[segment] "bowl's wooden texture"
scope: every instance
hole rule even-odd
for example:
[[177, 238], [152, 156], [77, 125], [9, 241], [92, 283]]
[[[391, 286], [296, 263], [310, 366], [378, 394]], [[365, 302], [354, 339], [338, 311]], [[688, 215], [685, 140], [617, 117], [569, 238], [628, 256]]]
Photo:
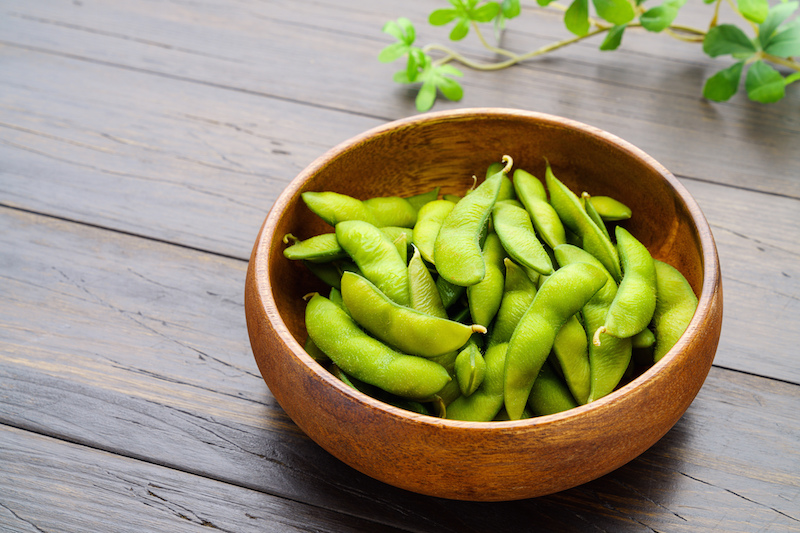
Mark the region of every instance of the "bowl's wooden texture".
[[[255, 243], [247, 275], [245, 301], [247, 322], [254, 356], [266, 382], [279, 403], [301, 429], [326, 450], [359, 471], [397, 487], [444, 498], [491, 501], [520, 499], [553, 493], [593, 480], [632, 460], [661, 438], [681, 417], [704, 382], [716, 351], [722, 319], [722, 297], [718, 257], [710, 228], [694, 200], [669, 171], [635, 147], [603, 131], [565, 119], [529, 112], [490, 108], [431, 113], [386, 124], [346, 142], [320, 157], [298, 176], [275, 202]], [[675, 265], [688, 278], [699, 298], [699, 307], [684, 337], [658, 364], [607, 397], [564, 413], [522, 421], [477, 423], [445, 420], [415, 414], [383, 404], [344, 385], [309, 357], [301, 347], [305, 339], [303, 294], [323, 287], [301, 264], [284, 259], [282, 237], [289, 232], [301, 238], [333, 230], [304, 207], [300, 192], [331, 190], [362, 198], [386, 195], [412, 195], [441, 185], [443, 193], [463, 193], [472, 183], [473, 174], [482, 179], [488, 164], [510, 154], [516, 165], [543, 179], [546, 156], [558, 177], [579, 194], [612, 195], [631, 207], [635, 215], [624, 225], [648, 247], [655, 257]]]

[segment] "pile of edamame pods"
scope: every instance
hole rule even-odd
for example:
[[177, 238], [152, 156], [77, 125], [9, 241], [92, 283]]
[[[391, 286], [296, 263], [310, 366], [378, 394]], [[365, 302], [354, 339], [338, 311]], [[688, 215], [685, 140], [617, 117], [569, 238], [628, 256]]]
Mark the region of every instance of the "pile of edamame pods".
[[311, 211], [334, 227], [334, 231], [300, 240], [287, 233], [284, 257], [302, 262], [331, 288], [328, 294], [313, 293], [306, 296], [307, 352], [345, 383], [384, 402], [416, 412], [445, 418], [475, 421], [514, 420], [560, 412], [603, 397], [659, 359], [679, 340], [696, 310], [697, 299], [687, 280], [676, 268], [653, 258], [645, 246], [618, 223], [632, 217], [631, 209], [613, 198], [573, 192], [556, 177], [548, 161], [543, 181], [523, 169], [515, 168], [509, 155], [486, 170], [486, 178], [461, 197], [439, 194], [439, 188], [413, 197], [380, 197], [363, 200], [330, 191], [302, 193], [302, 199]]

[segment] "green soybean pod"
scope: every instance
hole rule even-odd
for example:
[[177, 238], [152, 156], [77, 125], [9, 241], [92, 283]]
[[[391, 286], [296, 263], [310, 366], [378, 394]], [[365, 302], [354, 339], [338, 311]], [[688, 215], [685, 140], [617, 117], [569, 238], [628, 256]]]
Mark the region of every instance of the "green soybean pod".
[[[632, 343], [630, 338], [618, 338], [602, 333], [599, 337], [601, 341], [599, 346], [593, 342], [588, 345], [590, 372], [591, 379], [589, 396], [585, 403], [593, 401], [608, 394], [618, 385], [630, 363], [632, 352]], [[602, 270], [606, 278], [606, 283], [581, 309], [587, 332], [594, 332], [604, 324], [610, 306], [613, 301], [618, 289], [616, 281], [597, 258], [579, 247], [567, 244], [557, 247], [554, 251], [558, 264], [563, 266], [573, 263], [588, 263]]]
[[493, 228], [502, 242], [504, 247], [508, 253], [515, 261], [544, 275], [549, 275], [554, 270], [551, 260], [535, 233], [530, 216], [526, 210], [506, 203], [499, 203], [494, 206], [492, 213]]
[[302, 261], [311, 273], [331, 287], [340, 288], [340, 284], [341, 276], [344, 271], [352, 271], [359, 272], [358, 266], [350, 259], [346, 259], [324, 262]]
[[407, 199], [396, 196], [389, 196], [385, 197], [375, 197], [364, 200], [363, 203], [372, 213], [379, 227], [390, 226], [413, 228], [417, 219], [417, 210]]
[[439, 364], [420, 357], [401, 353], [364, 333], [348, 314], [325, 297], [315, 293], [307, 303], [305, 317], [307, 331], [314, 343], [340, 368], [348, 375], [401, 397], [421, 400], [430, 398], [441, 390], [451, 379], [446, 369]]
[[418, 249], [414, 247], [412, 256], [408, 266], [408, 271], [410, 302], [410, 307], [420, 312], [441, 318], [448, 318], [447, 312], [445, 308], [433, 277], [430, 271], [424, 262]]
[[536, 232], [547, 245], [553, 248], [566, 242], [566, 236], [563, 224], [555, 210], [548, 200], [546, 191], [543, 184], [537, 177], [522, 169], [515, 169], [513, 176], [513, 184], [518, 197], [530, 215]]
[[543, 416], [560, 412], [576, 407], [578, 404], [571, 394], [569, 389], [564, 381], [556, 372], [548, 360], [542, 366], [541, 370], [534, 383], [531, 393], [528, 398], [527, 405], [533, 416]]
[[520, 266], [515, 264], [511, 259], [505, 257], [505, 280], [503, 296], [487, 341], [487, 346], [491, 347], [496, 344], [507, 343], [510, 339], [521, 318], [532, 302], [537, 292], [537, 286]]
[[582, 308], [589, 300], [606, 282], [607, 278], [603, 271], [592, 265], [585, 263], [575, 263], [560, 268], [547, 278], [539, 289], [533, 301], [518, 325], [509, 343], [506, 359], [504, 382], [504, 402], [507, 413], [511, 419], [519, 419], [526, 405], [527, 399], [541, 368], [551, 351], [556, 335], [565, 322]]
[[439, 195], [440, 187], [436, 187], [432, 189], [423, 193], [418, 194], [407, 197], [406, 198], [408, 201], [418, 212], [421, 207], [426, 204], [437, 199]]
[[434, 264], [434, 245], [444, 220], [454, 208], [456, 204], [452, 201], [441, 199], [443, 200], [435, 200], [424, 205], [419, 211], [417, 221], [413, 229], [412, 242], [419, 249], [422, 256], [429, 263]]
[[622, 276], [617, 249], [588, 215], [582, 205], [579, 197], [561, 182], [554, 174], [548, 161], [546, 168], [546, 182], [552, 204], [565, 226], [577, 235], [581, 242], [581, 247], [599, 259], [606, 269], [611, 273], [615, 280], [620, 280]]
[[302, 240], [298, 239], [289, 233], [283, 237], [284, 244], [293, 243], [282, 251], [286, 258], [292, 260], [304, 260], [314, 262], [327, 262], [345, 258], [349, 256], [341, 247], [338, 242], [334, 233], [326, 233], [313, 236], [307, 239]]
[[653, 259], [646, 247], [621, 226], [616, 226], [617, 245], [623, 270], [623, 276], [614, 299], [608, 311], [604, 325], [597, 330], [618, 338], [631, 337], [643, 330], [652, 320], [656, 304], [656, 273]]
[[466, 288], [469, 310], [473, 321], [487, 328], [494, 318], [500, 306], [504, 288], [504, 268], [503, 263], [505, 256], [505, 250], [497, 234], [490, 232], [487, 237], [483, 247], [483, 254], [486, 270], [483, 279], [477, 283]]
[[335, 228], [336, 236], [342, 248], [346, 250], [358, 267], [363, 275], [373, 283], [392, 300], [401, 305], [408, 305], [410, 301], [408, 283], [407, 266], [394, 244], [385, 233], [373, 225], [363, 221], [344, 221], [337, 224]]
[[686, 278], [675, 268], [664, 262], [655, 259], [656, 279], [656, 306], [653, 319], [655, 340], [654, 355], [654, 362], [659, 361], [677, 342], [686, 330], [697, 308], [698, 300]]
[[436, 357], [459, 349], [464, 346], [474, 332], [485, 333], [486, 329], [479, 325], [469, 325], [428, 315], [405, 306], [399, 305], [390, 299], [364, 277], [346, 271], [342, 276], [341, 292], [346, 307], [356, 323], [384, 342], [405, 353], [425, 357]]
[[553, 346], [553, 353], [564, 378], [573, 397], [581, 404], [585, 404], [588, 400], [591, 385], [590, 372], [590, 365], [588, 351], [588, 340], [586, 331], [576, 315], [574, 315], [565, 322], [556, 335]]
[[632, 215], [632, 211], [628, 206], [617, 200], [608, 196], [590, 196], [588, 200], [603, 220], [611, 222], [630, 219]]
[[476, 342], [469, 340], [466, 345], [458, 354], [455, 361], [454, 367], [456, 378], [463, 396], [468, 396], [475, 392], [481, 384], [485, 376], [486, 364], [482, 353]]
[[497, 199], [502, 181], [513, 163], [510, 156], [502, 156], [506, 166], [499, 172], [487, 179], [457, 203], [444, 220], [435, 242], [434, 251], [434, 260], [438, 273], [448, 281], [456, 285], [468, 286], [476, 283], [483, 279], [486, 270], [480, 242], [493, 207]]
[[610, 240], [611, 238], [607, 228], [605, 222], [595, 208], [593, 203], [591, 201], [591, 195], [584, 191], [581, 196], [584, 208], [586, 212], [595, 224], [601, 231], [606, 238]]
[[480, 386], [469, 396], [460, 396], [447, 405], [446, 418], [455, 420], [476, 421], [491, 421], [497, 416], [503, 406], [504, 373], [506, 353], [508, 346], [506, 342], [488, 347], [484, 356], [486, 367], [484, 378]]
[[445, 308], [449, 310], [461, 297], [466, 291], [466, 287], [452, 284], [439, 275], [436, 279], [436, 285]]
[[411, 243], [411, 229], [397, 226], [384, 226], [379, 229], [384, 232], [392, 243], [394, 244], [402, 260], [407, 263], [408, 259], [409, 246]]
[[369, 208], [360, 200], [347, 195], [331, 191], [315, 192], [308, 191], [301, 194], [301, 198], [309, 209], [332, 226], [336, 226], [339, 222], [347, 220], [362, 220], [377, 226], [378, 222]]
[[[516, 197], [512, 181], [506, 175], [503, 179], [498, 193], [497, 202], [514, 200]], [[503, 170], [505, 164], [497, 162], [494, 162], [487, 167], [486, 176], [487, 179], [493, 175]]]

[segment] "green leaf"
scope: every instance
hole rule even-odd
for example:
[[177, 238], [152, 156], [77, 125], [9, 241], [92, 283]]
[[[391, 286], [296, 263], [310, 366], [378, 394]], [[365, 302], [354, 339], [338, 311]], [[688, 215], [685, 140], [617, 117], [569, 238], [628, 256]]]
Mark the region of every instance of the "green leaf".
[[800, 56], [800, 20], [798, 20], [782, 29], [781, 29], [770, 38], [764, 49], [766, 53], [785, 58], [796, 56]]
[[520, 15], [521, 9], [520, 0], [503, 0], [502, 5], [502, 12], [503, 16], [507, 19], [511, 19], [516, 17]]
[[564, 23], [567, 29], [578, 36], [582, 36], [588, 33], [590, 28], [589, 15], [589, 7], [588, 0], [574, 0], [565, 13], [564, 18]]
[[748, 70], [745, 82], [745, 86], [749, 98], [760, 103], [772, 103], [781, 100], [785, 95], [785, 88], [786, 84], [784, 79], [780, 73], [772, 67], [760, 60], [752, 64]]
[[706, 4], [710, 4], [715, 2], [717, 0], [704, 0], [702, 1]]
[[445, 97], [452, 101], [460, 101], [463, 96], [463, 88], [457, 81], [451, 78], [445, 78], [443, 77], [438, 79], [437, 87]]
[[449, 23], [453, 21], [458, 16], [458, 12], [454, 9], [437, 9], [430, 14], [428, 21], [431, 25], [436, 26], [441, 26]]
[[394, 37], [399, 41], [411, 46], [415, 40], [416, 36], [414, 27], [410, 20], [402, 16], [395, 21], [388, 21], [383, 27], [382, 31]]
[[640, 16], [640, 22], [645, 29], [652, 32], [660, 32], [669, 27], [676, 17], [680, 9], [687, 0], [668, 0], [661, 5], [652, 8], [648, 10]]
[[449, 37], [451, 40], [456, 41], [463, 39], [468, 34], [470, 21], [466, 18], [461, 18], [456, 24], [450, 34]]
[[616, 50], [620, 46], [626, 25], [616, 25], [610, 29], [604, 40], [601, 44], [599, 49], [602, 51], [609, 51]]
[[545, 7], [547, 6], [555, 0], [537, 0], [537, 4], [541, 7]]
[[618, 25], [625, 24], [634, 19], [635, 13], [633, 5], [627, 0], [592, 0], [598, 15], [603, 19], [613, 24]]
[[748, 20], [758, 23], [764, 22], [769, 12], [769, 5], [767, 0], [739, 0], [737, 1], [739, 12]]
[[785, 85], [788, 85], [794, 82], [799, 81], [800, 81], [800, 72], [797, 72], [793, 74], [788, 76], [784, 79]]
[[404, 42], [399, 42], [387, 46], [381, 50], [378, 56], [379, 62], [386, 63], [392, 62], [404, 56], [408, 52], [409, 48]]
[[489, 2], [470, 12], [470, 17], [474, 22], [485, 23], [491, 21], [501, 12], [501, 7], [499, 3], [495, 2]]
[[729, 100], [737, 91], [745, 62], [738, 62], [731, 66], [718, 72], [706, 81], [703, 90], [703, 96], [710, 100], [720, 102]]
[[427, 80], [422, 86], [419, 91], [415, 100], [416, 108], [421, 112], [429, 111], [435, 102], [437, 92], [435, 84], [432, 80]]
[[759, 39], [763, 49], [766, 47], [770, 39], [778, 28], [800, 5], [800, 3], [796, 2], [785, 2], [778, 4], [771, 8], [765, 21], [759, 26]]
[[712, 57], [729, 54], [747, 53], [751, 54], [756, 52], [756, 48], [752, 41], [737, 26], [730, 24], [724, 24], [713, 27], [709, 30], [704, 38], [703, 47], [704, 52]]

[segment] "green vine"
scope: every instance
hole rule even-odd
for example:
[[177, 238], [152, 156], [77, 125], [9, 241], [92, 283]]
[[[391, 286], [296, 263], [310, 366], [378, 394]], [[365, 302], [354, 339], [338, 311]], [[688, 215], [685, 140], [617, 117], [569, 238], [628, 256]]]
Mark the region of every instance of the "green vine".
[[703, 0], [714, 6], [708, 29], [693, 28], [673, 23], [686, 0], [665, 0], [659, 5], [647, 8], [643, 5], [647, 0], [590, 0], [572, 0], [567, 6], [552, 0], [536, 0], [540, 7], [562, 11], [564, 24], [573, 36], [525, 53], [518, 53], [490, 44], [482, 29], [491, 24], [496, 34], [505, 28], [507, 21], [519, 17], [522, 12], [520, 0], [485, 1], [479, 0], [448, 0], [452, 7], [433, 10], [427, 22], [434, 26], [453, 25], [448, 38], [452, 41], [461, 41], [472, 31], [485, 48], [498, 56], [496, 61], [474, 61], [449, 46], [439, 44], [415, 45], [416, 29], [409, 19], [402, 17], [387, 23], [382, 30], [397, 40], [383, 49], [377, 58], [385, 64], [405, 58], [405, 68], [394, 74], [394, 81], [403, 84], [420, 84], [415, 104], [419, 111], [427, 111], [433, 106], [438, 95], [457, 102], [463, 95], [463, 88], [457, 79], [464, 75], [453, 63], [475, 70], [491, 71], [503, 69], [598, 35], [605, 35], [599, 47], [603, 51], [616, 50], [621, 44], [625, 32], [635, 27], [685, 41], [702, 44], [703, 50], [710, 57], [731, 56], [735, 62], [706, 79], [702, 96], [713, 101], [726, 101], [738, 92], [743, 74], [745, 89], [749, 98], [764, 104], [784, 99], [786, 87], [800, 78], [800, 18], [796, 17], [799, 1], [782, 1], [772, 6], [765, 0], [725, 0], [754, 36], [750, 37], [736, 24], [717, 24], [723, 0]]

